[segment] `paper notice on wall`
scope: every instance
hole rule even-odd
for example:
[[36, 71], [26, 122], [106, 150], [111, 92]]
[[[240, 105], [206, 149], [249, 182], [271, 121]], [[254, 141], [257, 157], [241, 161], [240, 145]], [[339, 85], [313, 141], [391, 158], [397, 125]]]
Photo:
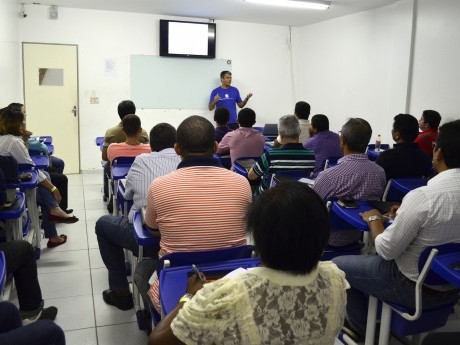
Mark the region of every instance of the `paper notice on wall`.
[[114, 58], [106, 58], [105, 61], [105, 76], [108, 77], [116, 77], [117, 75], [117, 60]]

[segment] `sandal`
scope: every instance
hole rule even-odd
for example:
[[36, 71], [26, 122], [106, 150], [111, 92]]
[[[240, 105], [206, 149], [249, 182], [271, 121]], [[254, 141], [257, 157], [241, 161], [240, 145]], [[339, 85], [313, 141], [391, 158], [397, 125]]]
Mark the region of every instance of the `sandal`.
[[58, 236], [64, 240], [61, 242], [57, 242], [51, 241], [49, 240], [47, 244], [47, 248], [54, 248], [63, 244], [66, 243], [67, 239], [67, 236], [62, 234]]

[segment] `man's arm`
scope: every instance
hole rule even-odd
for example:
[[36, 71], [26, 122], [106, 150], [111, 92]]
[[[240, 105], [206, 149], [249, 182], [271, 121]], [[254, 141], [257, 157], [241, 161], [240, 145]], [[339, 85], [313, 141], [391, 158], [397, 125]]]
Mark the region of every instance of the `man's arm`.
[[220, 97], [217, 93], [213, 98], [211, 94], [211, 99], [209, 105], [208, 104], [208, 108], [211, 112], [216, 106], [216, 105], [220, 99]]
[[218, 146], [217, 153], [218, 154], [222, 155], [229, 154], [230, 152], [230, 148], [229, 143], [231, 136], [231, 131], [224, 136]]
[[264, 153], [249, 171], [248, 174], [248, 179], [253, 181], [258, 179], [264, 175], [264, 173], [268, 171], [269, 167], [267, 159], [267, 153]]
[[102, 160], [104, 161], [108, 161], [108, 154], [107, 156], [108, 147], [103, 146], [102, 149]]
[[243, 108], [247, 103], [250, 98], [251, 98], [253, 94], [251, 93], [247, 94], [247, 95], [243, 101], [237, 103], [237, 104], [239, 108]]

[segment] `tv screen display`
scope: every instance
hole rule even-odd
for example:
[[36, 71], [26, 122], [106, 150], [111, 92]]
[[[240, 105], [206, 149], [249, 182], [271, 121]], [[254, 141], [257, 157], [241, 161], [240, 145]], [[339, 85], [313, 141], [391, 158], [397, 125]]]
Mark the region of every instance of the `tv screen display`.
[[216, 23], [211, 23], [191, 22], [167, 20], [160, 20], [160, 56], [181, 57], [208, 58], [215, 58], [216, 36]]

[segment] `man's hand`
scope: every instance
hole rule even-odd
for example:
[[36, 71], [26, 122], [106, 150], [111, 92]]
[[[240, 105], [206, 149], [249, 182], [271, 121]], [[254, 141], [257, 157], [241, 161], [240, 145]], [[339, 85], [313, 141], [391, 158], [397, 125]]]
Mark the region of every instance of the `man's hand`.
[[390, 219], [395, 219], [397, 210], [399, 209], [400, 205], [393, 205], [390, 210], [386, 215]]
[[373, 210], [365, 211], [367, 212], [359, 213], [359, 214], [365, 222], [368, 222], [368, 218], [371, 216], [376, 215], [382, 218], [382, 216], [380, 212], [378, 210], [374, 209]]
[[216, 104], [217, 104], [217, 102], [222, 98], [217, 94], [216, 94], [213, 100], [213, 103]]
[[245, 99], [246, 103], [253, 95], [252, 93], [248, 93]]

